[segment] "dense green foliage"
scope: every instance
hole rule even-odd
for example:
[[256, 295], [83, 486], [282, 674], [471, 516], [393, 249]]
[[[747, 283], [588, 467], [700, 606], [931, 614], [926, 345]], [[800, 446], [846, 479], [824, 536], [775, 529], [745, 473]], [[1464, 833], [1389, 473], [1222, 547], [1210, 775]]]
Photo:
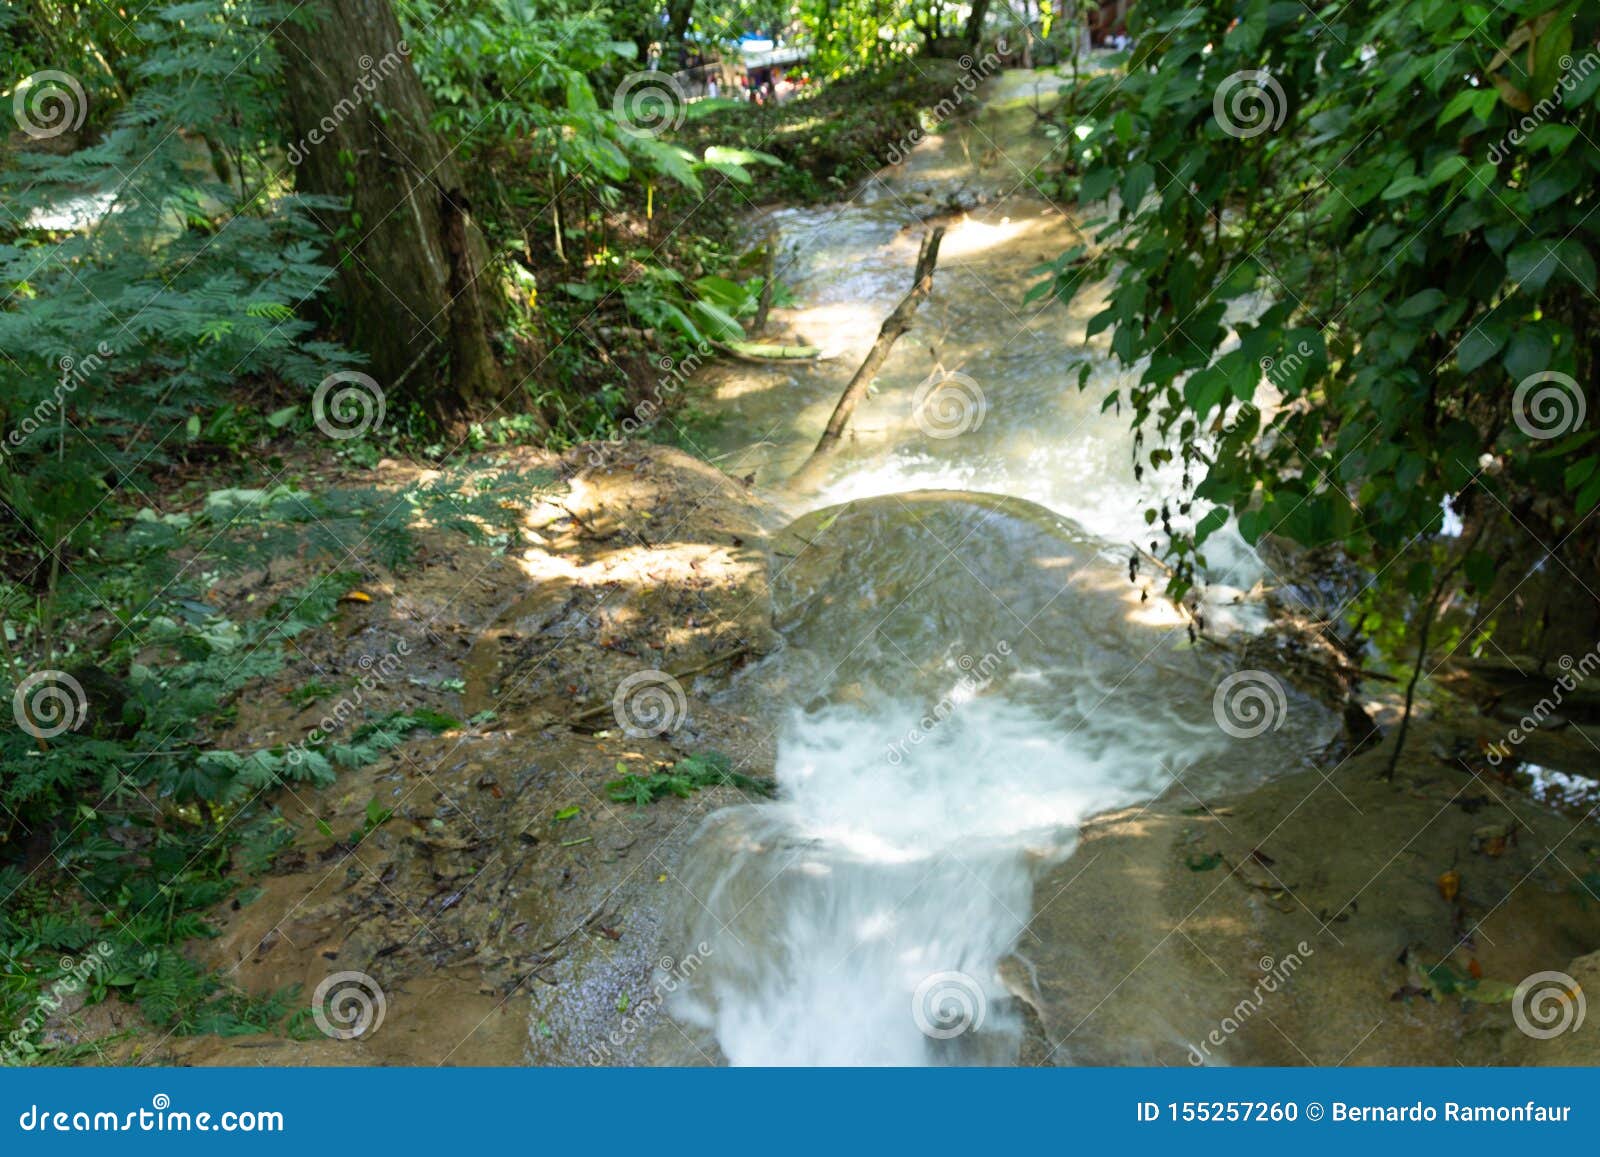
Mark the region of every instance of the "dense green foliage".
[[748, 208], [776, 199], [804, 202], [838, 198], [872, 172], [895, 146], [929, 129], [928, 112], [955, 89], [961, 74], [955, 63], [925, 58], [910, 62], [898, 56], [870, 72], [852, 74], [794, 100], [755, 111], [731, 102], [696, 107], [679, 136], [693, 150], [718, 141], [740, 148], [759, 149], [783, 163], [752, 169], [753, 187], [741, 185], [732, 190], [735, 207]]
[[[469, 491], [453, 476], [397, 492], [355, 488], [315, 495], [283, 484], [268, 490], [213, 490], [193, 512], [160, 514], [148, 509], [114, 528], [104, 523], [92, 558], [76, 560], [58, 592], [28, 607], [17, 587], [6, 592], [8, 698], [18, 688], [31, 726], [0, 729], [0, 879], [0, 951], [29, 967], [0, 998], [0, 1010], [25, 1016], [29, 986], [58, 981], [60, 955], [96, 952], [95, 991], [135, 999], [152, 1022], [181, 1031], [255, 1032], [283, 1020], [287, 1004], [246, 1000], [195, 968], [178, 951], [184, 940], [207, 933], [204, 911], [243, 889], [297, 834], [268, 794], [279, 785], [332, 783], [338, 769], [368, 764], [417, 729], [441, 730], [457, 722], [425, 709], [374, 715], [353, 692], [340, 696], [339, 727], [261, 748], [242, 748], [231, 733], [239, 699], [300, 656], [298, 638], [337, 617], [339, 600], [364, 575], [337, 569], [357, 543], [373, 564], [403, 569], [415, 554], [420, 523], [496, 547], [509, 543], [506, 504], [546, 485], [550, 475], [508, 472], [477, 477]], [[328, 567], [312, 584], [274, 599], [248, 619], [232, 620], [207, 593], [218, 577], [293, 554]], [[100, 622], [111, 638], [96, 640], [71, 624]], [[32, 672], [56, 671], [30, 684], [18, 652], [28, 655]], [[387, 677], [401, 660], [393, 655], [372, 668]], [[312, 688], [313, 698], [334, 693], [332, 685]]]
[[[1497, 6], [1434, 0], [1387, 4], [1207, 3], [1143, 0], [1132, 16], [1138, 45], [1126, 67], [1071, 93], [1056, 131], [1072, 159], [1065, 187], [1107, 210], [1092, 246], [1062, 255], [1039, 290], [1065, 297], [1109, 277], [1110, 301], [1090, 325], [1140, 377], [1134, 387], [1107, 397], [1141, 428], [1143, 464], [1181, 466], [1181, 486], [1148, 517], [1169, 532], [1180, 595], [1195, 578], [1203, 542], [1233, 513], [1248, 541], [1273, 532], [1307, 545], [1336, 544], [1379, 569], [1440, 531], [1446, 500], [1471, 524], [1510, 510], [1546, 543], [1565, 542], [1600, 499], [1600, 448], [1573, 417], [1593, 394], [1597, 324], [1595, 194], [1600, 167], [1600, 61], [1594, 50], [1600, 11], [1577, 0], [1522, 0]], [[1439, 579], [1429, 554], [1416, 551], [1390, 575], [1420, 595]], [[1466, 579], [1480, 587], [1491, 581], [1495, 559], [1482, 549], [1463, 559]], [[1585, 529], [1567, 547], [1578, 552], [1594, 535]]]
[[[351, 356], [312, 336], [313, 324], [296, 312], [324, 291], [327, 275], [304, 203], [275, 185], [265, 150], [275, 130], [268, 89], [278, 65], [268, 49], [259, 47], [272, 7], [188, 5], [153, 12], [140, 31], [147, 55], [131, 70], [140, 83], [94, 145], [71, 152], [21, 151], [0, 171], [0, 199], [10, 215], [0, 236], [0, 277], [12, 292], [0, 318], [0, 349], [7, 354], [10, 386], [0, 404], [7, 453], [0, 460], [0, 496], [43, 550], [78, 548], [93, 535], [92, 513], [119, 487], [135, 492], [151, 469], [192, 445], [226, 443], [229, 427], [263, 420], [235, 407], [234, 384], [243, 376], [262, 376], [304, 392]], [[198, 138], [211, 150], [212, 164], [193, 145]]]

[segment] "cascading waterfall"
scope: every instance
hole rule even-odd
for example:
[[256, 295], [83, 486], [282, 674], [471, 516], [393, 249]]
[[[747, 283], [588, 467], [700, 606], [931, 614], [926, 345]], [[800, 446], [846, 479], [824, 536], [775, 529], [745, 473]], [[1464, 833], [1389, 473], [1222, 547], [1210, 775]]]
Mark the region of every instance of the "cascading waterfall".
[[897, 766], [887, 764], [882, 736], [889, 729], [917, 727], [917, 711], [830, 709], [793, 722], [782, 739], [779, 772], [785, 798], [774, 806], [725, 811], [703, 832], [695, 863], [707, 872], [685, 882], [707, 898], [700, 934], [719, 949], [677, 1014], [709, 1030], [730, 1062], [744, 1064], [848, 1064], [1005, 1063], [1016, 1056], [1021, 1026], [995, 975], [995, 963], [1025, 931], [1035, 868], [1072, 850], [1075, 824], [1088, 814], [1161, 790], [1162, 783], [1113, 751], [1093, 753], [1063, 737], [1031, 709], [985, 698], [960, 711]]
[[923, 493], [873, 499], [802, 518], [785, 539], [809, 544], [780, 578], [776, 597], [787, 649], [747, 674], [735, 694], [791, 705], [779, 735], [779, 801], [724, 810], [706, 822], [683, 870], [690, 940], [713, 948], [672, 1011], [734, 1064], [1007, 1063], [1021, 1040], [1019, 1010], [997, 975], [997, 961], [1027, 936], [1035, 874], [1074, 849], [1076, 827], [1087, 815], [1152, 799], [1176, 783], [1195, 793], [1242, 780], [1288, 754], [1272, 734], [1253, 737], [1246, 762], [1241, 740], [1218, 726], [1212, 699], [1227, 670], [1218, 658], [1191, 645], [1183, 628], [1148, 610], [1115, 562], [1060, 519], [1027, 502], [981, 495]]
[[[1039, 869], [1072, 853], [1084, 818], [1172, 791], [1196, 793], [1249, 783], [1297, 758], [1316, 707], [1296, 702], [1297, 734], [1281, 733], [1284, 703], [1254, 700], [1266, 723], [1221, 727], [1217, 691], [1231, 666], [1190, 641], [1176, 611], [1128, 583], [1128, 541], [1145, 535], [1143, 501], [1173, 479], [1133, 479], [1125, 418], [1100, 414], [1098, 393], [1076, 391], [1077, 371], [1115, 372], [1083, 338], [1083, 319], [1021, 308], [1025, 268], [1068, 247], [1071, 222], [1032, 196], [1002, 198], [951, 227], [933, 298], [885, 372], [820, 494], [772, 496], [809, 513], [778, 538], [777, 606], [786, 649], [743, 674], [729, 696], [779, 719], [778, 801], [728, 809], [707, 820], [684, 865], [684, 941], [712, 949], [671, 1006], [677, 1036], [735, 1064], [957, 1064], [1014, 1062], [1023, 1036], [1022, 1008], [999, 977], [1002, 957], [1025, 953]], [[775, 215], [797, 256], [784, 275], [805, 304], [787, 313], [792, 331], [857, 358], [899, 292], [916, 239], [901, 232], [908, 204], [980, 180], [950, 139], [932, 138], [850, 207]], [[838, 392], [837, 372], [785, 379], [774, 371], [721, 366], [707, 374], [728, 420], [714, 435], [730, 469], [775, 485], [805, 456]], [[918, 387], [953, 368], [965, 375], [957, 414], [919, 412]], [[992, 90], [984, 137], [1030, 149], [1031, 114], [1011, 120]], [[1258, 572], [1252, 554], [1218, 536], [1207, 547], [1230, 581], [1247, 587]]]

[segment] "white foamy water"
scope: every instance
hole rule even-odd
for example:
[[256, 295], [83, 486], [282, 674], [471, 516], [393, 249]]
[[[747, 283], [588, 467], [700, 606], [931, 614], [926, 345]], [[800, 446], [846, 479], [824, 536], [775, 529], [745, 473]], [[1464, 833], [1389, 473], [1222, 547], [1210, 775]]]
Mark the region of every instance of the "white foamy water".
[[894, 764], [886, 753], [919, 723], [919, 708], [831, 709], [792, 720], [780, 747], [781, 803], [724, 811], [702, 835], [698, 865], [712, 870], [685, 882], [706, 897], [698, 934], [718, 947], [675, 1014], [707, 1031], [731, 1063], [763, 1065], [908, 1065], [1009, 1062], [1020, 1044], [1020, 1022], [997, 976], [996, 963], [1026, 931], [1035, 872], [1073, 850], [1077, 823], [1093, 813], [1156, 796], [1171, 780], [1161, 759], [1171, 735], [1157, 726], [1117, 744], [1087, 730], [1068, 736], [1033, 709], [995, 698], [980, 698], [961, 708]]
[[687, 893], [684, 941], [713, 947], [671, 1010], [704, 1052], [740, 1064], [1000, 1064], [1015, 1061], [1021, 1041], [1020, 1009], [1000, 980], [1000, 962], [1028, 933], [1039, 871], [1074, 851], [1079, 824], [1100, 811], [1147, 802], [1169, 790], [1204, 793], [1284, 765], [1319, 713], [1286, 690], [1284, 709], [1301, 727], [1242, 741], [1217, 725], [1213, 698], [1229, 669], [1212, 651], [1191, 646], [1183, 629], [1153, 614], [1081, 530], [1028, 503], [982, 495], [923, 493], [872, 499], [800, 520], [791, 538], [810, 544], [781, 575], [774, 598], [788, 648], [745, 674], [734, 693], [746, 702], [791, 703], [778, 734], [778, 801], [729, 809], [712, 817], [693, 843], [680, 877]]

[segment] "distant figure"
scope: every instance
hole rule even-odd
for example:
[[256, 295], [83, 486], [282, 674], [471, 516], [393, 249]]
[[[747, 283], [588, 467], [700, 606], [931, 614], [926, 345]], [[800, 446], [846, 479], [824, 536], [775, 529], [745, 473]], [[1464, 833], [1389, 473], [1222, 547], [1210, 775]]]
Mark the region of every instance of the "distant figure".
[[715, 77], [710, 77], [707, 82], [707, 95], [709, 99], [716, 100], [719, 94], [719, 86]]

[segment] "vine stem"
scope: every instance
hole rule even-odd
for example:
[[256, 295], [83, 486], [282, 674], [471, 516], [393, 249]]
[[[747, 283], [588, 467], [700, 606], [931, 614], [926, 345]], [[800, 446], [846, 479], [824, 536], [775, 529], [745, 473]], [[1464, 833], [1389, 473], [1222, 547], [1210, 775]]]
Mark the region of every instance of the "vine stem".
[[1469, 541], [1465, 543], [1454, 561], [1441, 573], [1428, 597], [1420, 626], [1417, 655], [1407, 686], [1402, 716], [1388, 764], [1381, 778], [1387, 781], [1393, 780], [1407, 737], [1415, 700], [1415, 692], [1427, 659], [1429, 638], [1438, 613], [1440, 600], [1445, 587], [1464, 564], [1484, 532], [1486, 524], [1481, 523]]

